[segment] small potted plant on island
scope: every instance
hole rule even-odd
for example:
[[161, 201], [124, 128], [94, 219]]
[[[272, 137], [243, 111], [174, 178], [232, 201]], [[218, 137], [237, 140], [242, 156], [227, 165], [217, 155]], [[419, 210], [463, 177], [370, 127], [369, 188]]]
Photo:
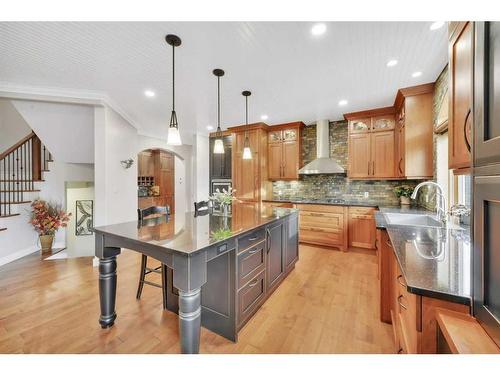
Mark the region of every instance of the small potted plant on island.
[[234, 199], [233, 194], [236, 191], [229, 186], [228, 190], [223, 189], [222, 192], [217, 188], [214, 193], [209, 196], [209, 200], [216, 205], [220, 206], [220, 210], [225, 217], [229, 214], [229, 207]]
[[410, 205], [410, 198], [414, 190], [414, 188], [406, 185], [402, 185], [394, 188], [394, 192], [397, 197], [401, 199], [400, 200], [401, 205]]
[[31, 205], [32, 211], [30, 223], [32, 224], [35, 230], [39, 235], [42, 253], [46, 253], [51, 252], [54, 236], [58, 229], [62, 227], [66, 227], [72, 213], [67, 213], [61, 209], [60, 205], [49, 203], [43, 200], [34, 200]]

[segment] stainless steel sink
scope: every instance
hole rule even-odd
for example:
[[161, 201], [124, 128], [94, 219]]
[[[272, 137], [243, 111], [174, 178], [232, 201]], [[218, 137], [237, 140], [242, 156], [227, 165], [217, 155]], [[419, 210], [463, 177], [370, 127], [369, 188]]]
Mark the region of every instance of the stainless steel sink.
[[442, 228], [446, 226], [444, 223], [438, 220], [434, 217], [430, 215], [423, 214], [389, 213], [384, 213], [387, 223], [391, 225], [415, 226], [426, 227]]

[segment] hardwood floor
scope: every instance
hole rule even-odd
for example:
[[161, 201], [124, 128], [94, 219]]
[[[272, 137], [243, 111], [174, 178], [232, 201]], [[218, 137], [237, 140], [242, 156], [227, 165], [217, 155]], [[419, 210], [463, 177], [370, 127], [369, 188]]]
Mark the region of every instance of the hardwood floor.
[[[99, 325], [98, 273], [90, 258], [80, 258], [52, 261], [41, 261], [39, 255], [32, 255], [7, 265], [0, 267], [0, 353], [179, 353], [178, 322], [175, 314], [163, 310], [160, 289], [145, 286], [141, 301], [135, 300], [140, 261], [140, 254], [124, 250], [118, 259], [117, 321], [110, 330], [102, 330]], [[380, 322], [378, 305], [377, 260], [373, 252], [352, 250], [347, 253], [310, 246], [301, 245], [300, 260], [293, 271], [242, 330], [237, 345], [202, 327], [200, 353], [389, 353], [393, 350], [391, 326]]]

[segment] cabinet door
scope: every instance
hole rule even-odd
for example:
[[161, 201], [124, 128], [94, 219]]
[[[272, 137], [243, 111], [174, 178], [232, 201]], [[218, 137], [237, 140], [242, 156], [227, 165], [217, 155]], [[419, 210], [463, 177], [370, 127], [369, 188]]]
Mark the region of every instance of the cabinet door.
[[280, 130], [276, 130], [278, 131], [270, 131], [268, 134], [268, 143], [278, 143], [282, 141], [282, 131]]
[[395, 177], [404, 177], [405, 175], [405, 133], [404, 120], [399, 121], [396, 127], [394, 136], [395, 148], [395, 155], [394, 159], [395, 171]]
[[285, 269], [287, 270], [292, 267], [294, 263], [298, 260], [299, 253], [298, 242], [298, 216], [293, 215], [287, 220], [285, 228]]
[[500, 69], [500, 22], [476, 22], [476, 39], [477, 41], [475, 59], [475, 75], [474, 79], [475, 89], [475, 112], [474, 116], [475, 120], [474, 149], [474, 167], [479, 167], [496, 165], [495, 175], [499, 173], [500, 159]]
[[383, 116], [379, 116], [372, 118], [372, 131], [385, 131], [389, 130], [394, 129], [395, 125], [395, 120], [394, 115], [387, 115]]
[[267, 262], [266, 266], [267, 276], [267, 286], [266, 290], [268, 291], [275, 287], [279, 283], [284, 272], [284, 252], [283, 235], [284, 225], [281, 221], [280, 223], [270, 226], [266, 229], [267, 253]]
[[473, 22], [466, 22], [455, 34], [450, 43], [450, 100], [449, 123], [449, 169], [467, 168], [471, 166], [471, 155], [470, 148], [471, 138], [471, 129], [473, 118], [472, 110], [473, 56]]
[[371, 127], [371, 118], [366, 118], [362, 119], [358, 119], [349, 121], [349, 133], [365, 133], [370, 131]]
[[283, 166], [282, 164], [283, 148], [283, 143], [279, 142], [275, 142], [273, 143], [269, 143], [268, 148], [268, 178], [271, 180], [277, 180], [281, 179]]
[[348, 230], [349, 242], [349, 246], [356, 247], [366, 248], [371, 249], [375, 249], [376, 231], [376, 226], [374, 216], [370, 214], [362, 214], [354, 212], [349, 212], [349, 226]]
[[235, 133], [233, 148], [233, 161], [234, 161], [232, 177], [233, 177], [233, 187], [235, 190], [235, 197], [242, 200], [253, 201], [258, 201], [260, 198], [260, 190], [258, 187], [260, 186], [258, 166], [258, 132], [255, 130], [247, 132], [252, 153], [252, 159], [242, 159], [245, 136], [245, 132], [241, 132]]
[[479, 176], [474, 178], [474, 222], [473, 277], [474, 315], [482, 325], [497, 345], [500, 345], [500, 295], [498, 291], [500, 287], [500, 230], [500, 176]]
[[382, 132], [375, 132], [371, 134], [371, 176], [379, 178], [394, 177], [394, 130]]
[[298, 170], [300, 169], [299, 160], [300, 156], [299, 143], [298, 141], [284, 141], [282, 144], [282, 155], [283, 159], [282, 162], [283, 166], [282, 179], [298, 179]]
[[369, 177], [370, 151], [370, 133], [361, 133], [359, 134], [353, 134], [349, 135], [348, 156], [349, 168], [348, 172], [348, 176], [352, 178]]

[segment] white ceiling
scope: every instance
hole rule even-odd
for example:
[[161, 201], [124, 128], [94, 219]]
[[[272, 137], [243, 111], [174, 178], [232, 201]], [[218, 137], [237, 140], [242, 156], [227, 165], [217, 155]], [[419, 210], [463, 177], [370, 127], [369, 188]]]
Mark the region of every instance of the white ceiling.
[[[176, 105], [180, 127], [185, 133], [197, 131], [207, 133], [206, 125], [216, 125], [216, 78], [211, 73], [214, 68], [223, 68], [227, 73], [221, 80], [223, 128], [244, 122], [244, 101], [240, 91], [247, 89], [253, 91], [249, 101], [249, 122], [259, 121], [262, 114], [268, 114], [267, 124], [274, 124], [300, 120], [309, 123], [317, 119], [340, 119], [343, 113], [392, 104], [398, 88], [434, 81], [447, 63], [447, 48], [446, 27], [433, 31], [428, 30], [431, 22], [330, 22], [324, 35], [315, 38], [310, 34], [311, 22], [218, 22], [155, 22], [25, 23], [4, 23], [0, 24], [0, 81], [13, 84], [97, 91], [105, 93], [125, 111], [143, 133], [165, 136], [171, 108], [171, 47], [165, 43], [164, 36], [170, 32], [179, 35], [184, 43], [176, 51]], [[143, 95], [146, 89], [153, 89], [157, 96], [151, 100]], [[389, 59], [398, 59], [398, 65], [389, 69], [386, 64]], [[340, 99], [347, 99], [350, 103], [344, 107], [337, 106]], [[423, 71], [422, 77], [414, 78], [410, 75], [415, 71]]]

